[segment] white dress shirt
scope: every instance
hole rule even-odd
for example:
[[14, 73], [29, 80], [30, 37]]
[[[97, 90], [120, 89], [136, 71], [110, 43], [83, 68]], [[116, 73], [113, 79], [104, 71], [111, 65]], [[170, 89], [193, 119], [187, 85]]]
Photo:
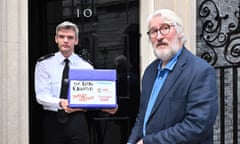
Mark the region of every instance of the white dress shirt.
[[[52, 111], [56, 111], [61, 108], [59, 105], [60, 99], [60, 95], [61, 83], [62, 73], [64, 66], [64, 61], [65, 57], [59, 52], [57, 52], [52, 56], [37, 62], [35, 69], [35, 90], [36, 98], [37, 102], [43, 106], [43, 109]], [[69, 58], [68, 56], [70, 69], [93, 69], [93, 66], [91, 65], [76, 54], [72, 54]]]

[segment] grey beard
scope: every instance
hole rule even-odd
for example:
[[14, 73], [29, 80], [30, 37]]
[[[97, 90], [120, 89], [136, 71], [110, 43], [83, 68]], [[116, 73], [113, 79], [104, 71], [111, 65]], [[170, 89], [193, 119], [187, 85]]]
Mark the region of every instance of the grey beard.
[[168, 62], [171, 58], [172, 60], [172, 57], [177, 53], [174, 51], [169, 51], [162, 53], [164, 52], [154, 50], [154, 55], [159, 59], [164, 62]]

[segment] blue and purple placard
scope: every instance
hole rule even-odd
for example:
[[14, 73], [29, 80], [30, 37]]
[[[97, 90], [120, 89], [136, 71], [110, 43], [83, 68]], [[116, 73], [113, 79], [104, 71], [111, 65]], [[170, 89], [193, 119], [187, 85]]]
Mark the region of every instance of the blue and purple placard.
[[71, 69], [69, 73], [69, 90], [68, 94], [69, 106], [73, 108], [114, 108], [117, 106], [116, 89], [116, 70], [110, 69], [99, 69], [91, 70], [75, 69]]

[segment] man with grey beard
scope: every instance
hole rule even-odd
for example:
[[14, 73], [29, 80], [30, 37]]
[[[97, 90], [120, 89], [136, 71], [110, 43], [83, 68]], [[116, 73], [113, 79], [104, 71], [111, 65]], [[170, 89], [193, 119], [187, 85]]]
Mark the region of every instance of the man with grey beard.
[[166, 9], [160, 9], [150, 16], [147, 22], [149, 31], [147, 33], [151, 42], [156, 59], [145, 70], [142, 80], [142, 90], [139, 111], [134, 125], [128, 140], [127, 144], [211, 144], [213, 140], [213, 128], [216, 118], [218, 110], [218, 100], [215, 69], [208, 64], [208, 63], [196, 56], [190, 53], [185, 47], [186, 40], [181, 19], [173, 11]]

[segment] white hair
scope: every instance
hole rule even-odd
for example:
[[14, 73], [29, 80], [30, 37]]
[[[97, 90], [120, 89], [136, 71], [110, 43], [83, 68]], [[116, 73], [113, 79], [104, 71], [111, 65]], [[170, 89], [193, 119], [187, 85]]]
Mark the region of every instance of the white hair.
[[181, 36], [181, 40], [183, 44], [185, 44], [187, 40], [184, 32], [183, 23], [181, 19], [176, 13], [171, 10], [167, 9], [160, 9], [156, 11], [148, 17], [147, 21], [148, 29], [150, 29], [150, 22], [154, 17], [159, 16], [165, 20], [169, 22], [174, 24], [176, 27], [177, 33]]

